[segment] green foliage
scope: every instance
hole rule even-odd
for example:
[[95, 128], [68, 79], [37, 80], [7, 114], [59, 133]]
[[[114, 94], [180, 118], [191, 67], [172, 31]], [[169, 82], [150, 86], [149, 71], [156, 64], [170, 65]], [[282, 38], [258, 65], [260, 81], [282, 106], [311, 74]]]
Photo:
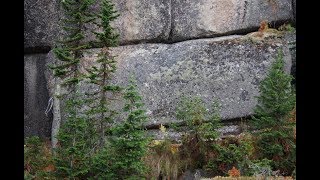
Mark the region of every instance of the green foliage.
[[64, 98], [66, 104], [62, 108], [67, 117], [63, 120], [57, 136], [58, 146], [55, 150], [54, 162], [56, 167], [56, 176], [72, 179], [85, 177], [89, 170], [88, 164], [89, 160], [89, 153], [92, 147], [92, 139], [88, 133], [94, 131], [88, 129], [91, 127], [83, 114], [83, 109], [85, 102], [83, 97], [78, 92], [80, 82], [83, 80], [84, 76], [79, 69], [80, 60], [82, 57], [84, 49], [89, 48], [88, 44], [83, 43], [84, 38], [85, 24], [92, 22], [97, 18], [90, 12], [89, 7], [94, 4], [94, 0], [64, 0], [60, 1], [64, 14], [64, 18], [61, 20], [64, 31], [64, 36], [57, 43], [53, 51], [60, 62], [50, 67], [52, 69], [55, 76], [61, 78], [63, 81], [62, 85], [64, 85], [68, 88], [68, 92], [60, 97]]
[[98, 86], [98, 91], [89, 98], [95, 99], [91, 104], [91, 108], [88, 112], [88, 116], [90, 117], [90, 121], [95, 122], [97, 128], [100, 136], [99, 141], [100, 147], [103, 147], [105, 142], [105, 138], [109, 130], [108, 126], [112, 123], [118, 113], [110, 108], [111, 102], [115, 103], [111, 99], [117, 95], [121, 91], [121, 87], [109, 83], [111, 82], [112, 75], [116, 70], [116, 62], [113, 56], [110, 55], [108, 47], [117, 45], [118, 37], [119, 35], [114, 32], [114, 28], [111, 27], [110, 23], [120, 15], [114, 10], [114, 4], [112, 4], [110, 0], [102, 0], [102, 10], [98, 16], [100, 20], [101, 18], [101, 23], [96, 23], [100, 28], [101, 26], [104, 32], [95, 32], [96, 37], [104, 47], [101, 50], [96, 61], [95, 65], [87, 69], [88, 74], [86, 76], [89, 80], [89, 82]]
[[64, 37], [60, 40], [58, 42], [53, 50], [56, 56], [60, 60], [60, 64], [55, 66], [51, 66], [55, 76], [59, 77], [64, 79], [64, 85], [68, 85], [74, 91], [74, 85], [78, 83], [83, 79], [83, 75], [80, 74], [78, 67], [78, 65], [82, 56], [82, 50], [89, 48], [89, 44], [83, 44], [82, 41], [85, 37], [84, 32], [86, 23], [93, 22], [96, 18], [94, 14], [90, 13], [89, 8], [96, 0], [63, 0], [60, 2], [64, 12], [65, 18], [61, 20], [64, 31]]
[[91, 177], [90, 175], [89, 179], [111, 179], [115, 178], [115, 176], [113, 172], [112, 172], [110, 168], [111, 164], [111, 150], [110, 150], [108, 145], [106, 143], [103, 148], [98, 151], [92, 158]]
[[128, 114], [126, 119], [122, 122], [120, 122], [112, 128], [112, 138], [111, 136], [108, 142], [110, 142], [105, 144], [104, 149], [93, 159], [94, 166], [93, 170], [96, 176], [103, 179], [143, 179], [146, 168], [142, 159], [146, 155], [148, 140], [143, 129], [143, 124], [146, 120], [145, 112], [143, 109], [143, 104], [141, 101], [142, 99], [139, 95], [137, 91], [137, 86], [132, 78], [129, 85], [124, 93], [124, 98], [127, 102], [124, 107], [124, 112]]
[[41, 179], [47, 179], [52, 176], [51, 172], [45, 171], [46, 167], [48, 167], [51, 163], [52, 165], [52, 156], [49, 147], [47, 147], [45, 142], [38, 137], [36, 136], [31, 136], [33, 137], [28, 137], [25, 139], [24, 152], [24, 179], [32, 179], [36, 178]]
[[285, 24], [281, 25], [278, 29], [281, 31], [283, 31], [294, 32], [295, 30], [295, 28], [290, 25], [292, 24]]
[[[249, 168], [250, 158], [254, 152], [254, 148], [252, 139], [250, 134], [244, 134], [242, 138], [230, 136], [218, 142], [211, 145], [212, 148], [208, 150], [209, 155], [207, 163], [208, 164], [204, 167], [208, 170], [212, 171], [217, 174], [228, 174], [228, 170], [229, 170], [233, 167], [237, 167], [240, 171], [244, 175], [248, 174]], [[211, 157], [210, 154], [214, 154]]]
[[108, 47], [117, 45], [119, 35], [114, 31], [115, 29], [109, 24], [116, 19], [119, 15], [115, 9], [114, 11], [114, 5], [111, 0], [103, 0], [102, 3], [102, 9], [99, 15], [97, 16], [101, 19], [102, 23], [100, 25], [99, 23], [97, 24], [98, 26], [103, 28], [103, 32], [95, 32], [96, 35], [100, 42], [104, 44], [104, 46]]
[[278, 51], [278, 56], [276, 60], [273, 64], [267, 77], [261, 82], [260, 87], [260, 96], [256, 98], [258, 99], [258, 104], [255, 110], [255, 115], [253, 118], [253, 123], [254, 127], [261, 129], [261, 128], [265, 128], [272, 127], [278, 125], [286, 125], [287, 123], [286, 118], [290, 111], [294, 108], [295, 104], [295, 93], [293, 88], [292, 88], [290, 83], [292, 79], [292, 76], [285, 73], [284, 70], [283, 54], [282, 51]]
[[272, 170], [271, 165], [272, 161], [267, 159], [264, 159], [260, 160], [255, 160], [250, 163], [249, 167], [251, 171], [251, 174], [255, 176], [260, 176], [258, 175], [267, 176], [271, 176], [272, 174]]
[[183, 97], [177, 107], [176, 114], [177, 119], [182, 120], [185, 122], [191, 134], [194, 134], [198, 136], [204, 141], [210, 141], [214, 140], [219, 137], [219, 133], [215, 130], [221, 127], [219, 114], [218, 111], [218, 107], [219, 109], [217, 102], [213, 102], [212, 105], [211, 111], [207, 110], [205, 105], [203, 101], [198, 97], [187, 99], [189, 98]]
[[186, 134], [183, 138], [183, 146], [181, 151], [181, 155], [187, 157], [189, 162], [185, 162], [192, 168], [201, 168], [205, 163], [206, 159], [205, 155], [209, 148], [210, 148], [209, 144], [214, 143], [219, 136], [217, 129], [221, 126], [220, 123], [220, 118], [218, 112], [218, 106], [215, 101], [212, 106], [211, 111], [207, 110], [205, 106], [203, 101], [197, 97], [193, 98], [189, 98], [184, 97], [180, 102], [177, 107], [176, 115], [177, 119], [185, 121], [190, 132]]
[[279, 51], [277, 59], [273, 64], [269, 73], [265, 79], [261, 82], [260, 89], [260, 95], [258, 98], [258, 104], [255, 110], [255, 114], [252, 121], [252, 127], [258, 131], [256, 133], [258, 137], [257, 150], [259, 153], [259, 158], [266, 158], [272, 161], [272, 168], [281, 170], [282, 173], [291, 174], [295, 167], [295, 152], [294, 129], [295, 123], [288, 121], [291, 112], [295, 105], [295, 93], [290, 83], [292, 79], [292, 77], [284, 72], [283, 67], [284, 69], [283, 55], [281, 51]]
[[83, 105], [84, 101], [79, 93], [75, 93], [74, 98], [66, 100], [66, 112], [68, 112], [67, 116], [66, 121], [60, 128], [57, 136], [58, 142], [58, 146], [55, 150], [55, 158], [54, 156], [55, 164], [57, 169], [56, 173], [57, 177], [65, 177], [70, 179], [81, 178], [79, 179], [85, 178], [89, 170], [90, 156], [89, 152], [90, 152], [92, 146], [88, 140], [88, 136], [87, 131], [88, 127], [88, 123], [85, 118], [85, 116], [78, 112]]
[[115, 126], [113, 130], [113, 137], [110, 141], [110, 146], [113, 152], [111, 159], [111, 165], [110, 167], [115, 177], [121, 177], [121, 179], [142, 179], [145, 172], [146, 168], [142, 159], [145, 156], [147, 148], [148, 140], [143, 129], [143, 124], [147, 118], [143, 109], [142, 97], [138, 95], [136, 82], [131, 78], [129, 85], [125, 91], [124, 98], [127, 102], [124, 107], [124, 112], [128, 113], [127, 119], [123, 122]]

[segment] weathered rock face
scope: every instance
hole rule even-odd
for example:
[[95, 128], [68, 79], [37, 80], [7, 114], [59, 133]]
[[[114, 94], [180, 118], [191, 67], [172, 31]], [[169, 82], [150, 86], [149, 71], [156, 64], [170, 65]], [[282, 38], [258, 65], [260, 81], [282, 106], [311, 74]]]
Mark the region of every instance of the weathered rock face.
[[288, 33], [287, 32], [286, 37], [288, 44], [289, 50], [290, 50], [292, 62], [291, 74], [293, 77], [294, 78], [292, 82], [293, 82], [294, 85], [296, 82], [295, 77], [296, 79], [296, 33], [294, 32], [290, 33]]
[[46, 54], [37, 54], [33, 55], [25, 55], [24, 58], [24, 136], [26, 137], [35, 135], [41, 137], [50, 137], [51, 133], [52, 114], [51, 113], [46, 116], [45, 112], [49, 98], [48, 95], [48, 91], [46, 85], [46, 80], [44, 76], [44, 70], [45, 60]]
[[261, 21], [266, 20], [269, 22], [276, 21], [290, 20], [292, 16], [292, 0], [274, 0], [270, 1], [264, 0], [196, 0], [198, 1], [190, 0], [181, 1], [179, 0], [172, 0], [172, 37], [173, 41], [177, 41], [202, 37], [211, 37], [224, 34], [228, 34], [242, 31], [259, 27]]
[[59, 10], [59, 6], [56, 0], [25, 0], [24, 3], [24, 46], [25, 50], [34, 52], [34, 49], [38, 50], [43, 51], [44, 49], [48, 51], [53, 44], [57, 37], [59, 32], [57, 27], [58, 25], [59, 13], [58, 8]]
[[[278, 49], [282, 48], [285, 56], [286, 70], [289, 74], [291, 66], [291, 56], [286, 43], [282, 40], [274, 40], [254, 43], [241, 39], [241, 36], [229, 36], [229, 37], [209, 39], [193, 40], [169, 45], [167, 44], [147, 44], [123, 46], [112, 49], [112, 54], [117, 55], [118, 67], [114, 81], [120, 85], [125, 86], [131, 73], [135, 74], [137, 81], [140, 93], [143, 97], [150, 120], [147, 124], [157, 124], [177, 121], [174, 114], [176, 106], [182, 96], [199, 96], [209, 105], [213, 100], [217, 100], [221, 105], [221, 110], [220, 112], [222, 119], [229, 119], [248, 116], [252, 114], [257, 101], [254, 97], [258, 95], [259, 82], [265, 77], [271, 64], [275, 59]], [[89, 53], [85, 54], [83, 64], [90, 66], [100, 49], [90, 49]], [[53, 82], [49, 78], [48, 82]]]
[[[155, 1], [141, 0], [114, 0], [116, 10], [119, 12], [120, 16], [113, 23], [113, 25], [120, 35], [120, 44], [126, 44], [136, 42], [149, 42], [160, 41], [168, 39], [171, 25], [170, 14], [170, 0], [159, 0]], [[42, 1], [30, 0], [25, 0], [25, 31], [24, 29], [25, 38], [24, 45], [25, 49], [52, 47], [56, 39], [62, 35], [62, 29], [59, 24], [59, 18], [62, 18], [63, 14], [63, 10], [59, 5], [58, 0], [46, 0]], [[94, 36], [91, 30], [98, 31], [100, 30], [94, 25], [87, 25], [86, 37], [85, 42], [94, 40]], [[101, 1], [97, 1], [97, 3], [91, 8], [93, 12], [98, 12]]]
[[120, 35], [120, 44], [127, 44], [133, 42], [159, 42], [168, 39], [170, 30], [171, 22], [170, 13], [171, 3], [170, 5], [171, 0], [158, 0], [154, 1], [146, 0], [117, 0], [112, 2], [114, 2], [118, 11], [120, 15], [114, 22], [113, 25], [118, 31]]
[[[275, 0], [269, 1], [265, 0], [261, 1], [251, 0], [188, 0], [184, 1], [176, 0], [159, 0], [155, 1], [141, 0], [114, 0], [115, 6], [121, 16], [112, 23], [120, 35], [120, 44], [127, 44], [141, 42], [165, 42], [169, 39], [174, 42], [189, 39], [219, 36], [234, 33], [239, 33], [257, 28], [262, 20], [275, 21], [280, 21], [291, 20], [294, 13], [292, 7], [292, 0]], [[45, 49], [47, 52], [53, 46], [56, 39], [61, 36], [62, 32], [59, 21], [63, 15], [62, 9], [59, 5], [58, 0], [44, 0], [40, 1], [32, 0], [25, 0], [25, 28], [24, 32], [25, 36], [24, 48], [33, 53], [35, 49]], [[85, 42], [94, 40], [94, 36], [90, 31], [99, 29], [95, 25], [87, 25], [86, 37]], [[91, 11], [98, 12], [101, 0], [96, 2]]]

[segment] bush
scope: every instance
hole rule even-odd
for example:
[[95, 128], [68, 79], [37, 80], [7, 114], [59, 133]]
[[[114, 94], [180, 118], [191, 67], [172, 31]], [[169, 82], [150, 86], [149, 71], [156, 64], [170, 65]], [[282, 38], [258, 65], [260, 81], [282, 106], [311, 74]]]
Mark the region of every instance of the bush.
[[54, 150], [55, 154], [54, 161], [57, 169], [56, 173], [57, 177], [62, 177], [74, 179], [75, 178], [86, 178], [90, 168], [90, 155], [89, 153], [92, 147], [88, 138], [87, 132], [88, 126], [88, 122], [85, 117], [78, 112], [83, 106], [84, 101], [80, 93], [75, 93], [73, 98], [68, 99], [66, 102], [66, 112], [69, 113], [67, 117], [66, 122], [62, 124], [57, 136], [58, 141], [58, 145]]
[[218, 106], [215, 101], [212, 105], [211, 110], [207, 110], [205, 106], [203, 101], [198, 97], [190, 98], [183, 97], [177, 107], [176, 117], [181, 120], [185, 122], [189, 131], [182, 139], [183, 145], [181, 149], [181, 156], [186, 158], [186, 164], [188, 168], [194, 169], [198, 168], [202, 168], [206, 161], [206, 154], [210, 148], [211, 144], [216, 142], [217, 138], [219, 137], [219, 133], [217, 130], [220, 126], [220, 119], [218, 111]]
[[229, 170], [233, 167], [235, 167], [240, 170], [241, 174], [246, 175], [250, 174], [249, 170], [249, 166], [250, 160], [253, 156], [254, 150], [254, 143], [252, 138], [250, 134], [242, 134], [238, 137], [231, 136], [227, 137], [216, 143], [211, 145], [211, 149], [208, 150], [208, 158], [207, 156], [208, 161], [205, 167], [208, 170], [212, 171], [217, 174], [222, 175], [227, 175]]
[[52, 172], [54, 169], [51, 151], [50, 150], [49, 143], [42, 140], [38, 137], [36, 136], [32, 136], [34, 137], [29, 137], [25, 139], [24, 152], [24, 173], [25, 179], [46, 179], [50, 177], [52, 177]]
[[295, 106], [295, 93], [291, 85], [292, 76], [285, 73], [283, 69], [284, 68], [283, 55], [281, 51], [279, 51], [277, 59], [273, 64], [269, 73], [265, 79], [261, 82], [260, 89], [260, 95], [258, 98], [258, 104], [255, 110], [255, 114], [252, 121], [252, 127], [256, 130], [255, 134], [258, 136], [257, 146], [257, 150], [259, 153], [258, 158], [261, 159], [265, 158], [271, 160], [273, 169], [279, 170], [286, 175], [290, 175], [295, 168], [296, 159], [295, 140], [294, 136], [295, 130], [295, 122], [292, 122], [291, 112]]
[[109, 168], [112, 173], [111, 177], [123, 179], [144, 179], [143, 175], [144, 176], [146, 169], [144, 162], [142, 160], [146, 153], [148, 141], [143, 128], [143, 124], [146, 120], [145, 111], [143, 108], [142, 98], [138, 95], [136, 82], [131, 77], [129, 85], [125, 91], [124, 98], [127, 102], [124, 107], [124, 112], [128, 113], [127, 119], [114, 127], [113, 130], [113, 136], [110, 140], [110, 147], [112, 151], [110, 158], [111, 163]]

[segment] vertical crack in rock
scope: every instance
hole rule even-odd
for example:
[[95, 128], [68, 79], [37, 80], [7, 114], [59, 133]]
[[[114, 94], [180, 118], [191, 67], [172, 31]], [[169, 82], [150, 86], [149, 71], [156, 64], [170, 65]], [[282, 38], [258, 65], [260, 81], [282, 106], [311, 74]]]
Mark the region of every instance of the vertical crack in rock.
[[246, 17], [247, 11], [248, 2], [246, 1], [244, 1], [244, 6], [242, 20], [242, 24], [244, 22]]

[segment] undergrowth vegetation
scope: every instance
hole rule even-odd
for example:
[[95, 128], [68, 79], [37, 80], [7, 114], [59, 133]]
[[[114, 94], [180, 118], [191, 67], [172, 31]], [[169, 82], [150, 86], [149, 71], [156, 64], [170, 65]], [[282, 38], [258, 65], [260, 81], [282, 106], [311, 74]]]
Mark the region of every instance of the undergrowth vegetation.
[[[102, 149], [92, 153], [85, 147], [90, 147], [90, 141], [84, 132], [87, 127], [84, 119], [80, 116], [76, 119], [69, 119], [61, 129], [61, 131], [71, 132], [60, 137], [58, 147], [53, 152], [46, 142], [42, 142], [37, 136], [25, 139], [25, 179], [58, 179], [62, 178], [75, 179], [176, 179], [183, 178], [185, 172], [200, 169], [210, 173], [214, 179], [226, 179], [220, 176], [245, 179], [272, 177], [274, 176], [295, 178], [296, 165], [295, 152], [296, 130], [295, 126], [296, 118], [295, 93], [290, 84], [291, 76], [286, 74], [283, 69], [283, 57], [280, 51], [269, 73], [260, 85], [260, 94], [254, 116], [248, 121], [249, 128], [238, 135], [221, 136], [218, 130], [222, 125], [219, 115], [219, 106], [217, 102], [212, 103], [211, 109], [207, 109], [203, 100], [198, 97], [182, 98], [176, 109], [176, 118], [186, 122], [186, 129], [183, 133], [180, 144], [170, 140], [166, 126], [160, 125], [159, 130], [163, 135], [165, 139], [159, 140], [146, 136], [143, 124], [147, 117], [143, 108], [142, 98], [138, 95], [137, 86], [133, 79], [124, 92], [124, 98], [127, 102], [122, 113], [126, 114], [126, 119], [109, 127], [110, 132]], [[74, 127], [74, 131], [64, 129]], [[175, 131], [181, 128], [176, 126]], [[78, 102], [73, 104], [82, 104]]]

